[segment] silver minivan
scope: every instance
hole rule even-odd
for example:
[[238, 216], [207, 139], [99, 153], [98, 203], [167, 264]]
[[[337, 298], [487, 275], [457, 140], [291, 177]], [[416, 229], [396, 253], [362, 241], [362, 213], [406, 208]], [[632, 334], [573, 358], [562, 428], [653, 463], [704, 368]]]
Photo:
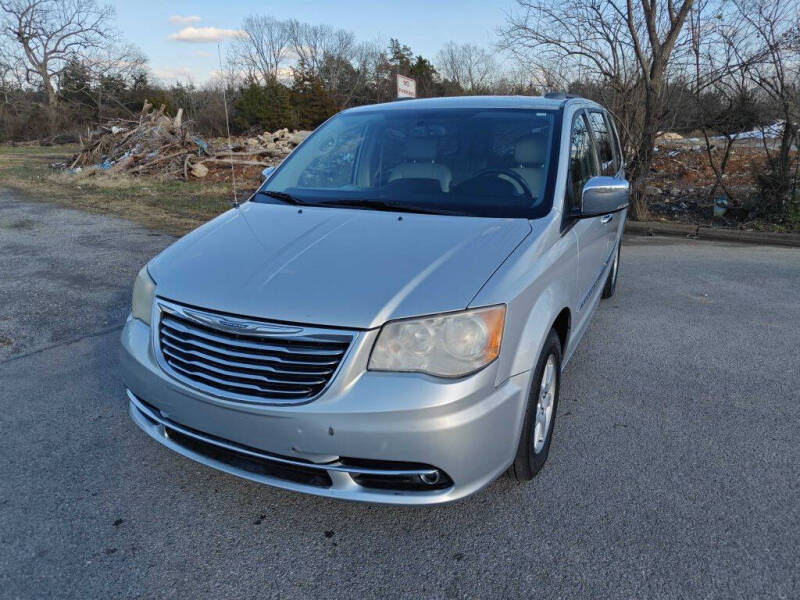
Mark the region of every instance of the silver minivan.
[[581, 338], [600, 299], [614, 294], [629, 191], [614, 122], [600, 105], [581, 98], [557, 94], [541, 97], [467, 97], [412, 100], [349, 109], [329, 119], [267, 177], [254, 196], [174, 243], [142, 268], [134, 285], [132, 311], [122, 334], [121, 360], [132, 420], [158, 442], [185, 456], [234, 475], [283, 488], [343, 499], [406, 504], [444, 503], [474, 493], [506, 471], [521, 482], [532, 479], [546, 462], [553, 436], [562, 371]]

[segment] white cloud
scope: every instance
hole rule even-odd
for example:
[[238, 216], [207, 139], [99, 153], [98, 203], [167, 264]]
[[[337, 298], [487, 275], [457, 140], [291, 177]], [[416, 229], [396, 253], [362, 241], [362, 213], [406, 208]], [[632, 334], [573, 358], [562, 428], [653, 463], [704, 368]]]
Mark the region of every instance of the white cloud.
[[159, 79], [167, 82], [180, 81], [191, 81], [195, 79], [193, 71], [186, 67], [167, 67], [165, 68], [154, 68], [153, 71], [154, 76]]
[[189, 16], [173, 15], [169, 17], [169, 23], [177, 25], [186, 25], [198, 22], [202, 20], [202, 17], [198, 16]]
[[[252, 74], [245, 70], [230, 70], [220, 71], [217, 69], [212, 69], [209, 74], [209, 79], [214, 81], [225, 80], [232, 78], [237, 81], [242, 82], [246, 80]], [[288, 85], [292, 83], [294, 75], [293, 70], [289, 67], [279, 67], [277, 74], [278, 81]]]
[[290, 83], [293, 79], [294, 75], [294, 71], [289, 67], [278, 67], [277, 79], [285, 83]]
[[209, 73], [209, 79], [215, 81], [233, 79], [239, 81], [244, 80], [248, 74], [246, 70], [229, 70], [221, 71], [217, 69], [212, 69]]
[[171, 39], [177, 41], [196, 43], [215, 42], [230, 38], [246, 36], [246, 33], [240, 30], [226, 29], [215, 27], [186, 27], [168, 37]]

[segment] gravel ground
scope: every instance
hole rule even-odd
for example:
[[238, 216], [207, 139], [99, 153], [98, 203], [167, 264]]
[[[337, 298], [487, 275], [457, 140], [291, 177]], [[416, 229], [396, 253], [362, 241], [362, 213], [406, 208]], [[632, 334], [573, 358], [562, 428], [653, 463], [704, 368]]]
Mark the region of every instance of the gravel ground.
[[352, 504], [272, 489], [221, 474], [178, 456], [150, 440], [130, 422], [116, 360], [119, 331], [127, 309], [130, 286], [137, 269], [171, 239], [122, 221], [18, 200], [0, 193], [0, 333], [8, 342], [0, 346], [0, 598], [310, 597], [606, 597], [610, 598], [793, 597], [800, 595], [798, 535], [800, 528], [800, 380], [797, 345], [800, 329], [800, 250], [651, 238], [626, 238], [616, 297], [603, 303], [565, 375], [556, 434], [547, 467], [531, 485], [517, 486], [506, 476], [470, 498], [446, 506], [411, 508]]
[[39, 203], [22, 202], [0, 187], [0, 360], [111, 329], [118, 330], [128, 312], [133, 281], [138, 270], [155, 254], [174, 240], [171, 236], [146, 229], [125, 221]]

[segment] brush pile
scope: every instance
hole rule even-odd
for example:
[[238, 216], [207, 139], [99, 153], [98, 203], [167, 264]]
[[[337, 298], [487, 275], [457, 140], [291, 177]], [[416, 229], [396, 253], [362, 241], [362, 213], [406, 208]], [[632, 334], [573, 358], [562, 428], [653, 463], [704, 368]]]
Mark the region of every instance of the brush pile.
[[71, 169], [92, 167], [114, 173], [147, 174], [188, 179], [205, 177], [212, 171], [234, 167], [264, 167], [278, 165], [310, 132], [305, 131], [290, 132], [286, 129], [265, 133], [253, 138], [234, 138], [229, 147], [227, 138], [219, 138], [208, 142], [195, 135], [189, 122], [184, 122], [182, 109], [173, 117], [166, 115], [164, 106], [157, 110], [146, 101], [138, 120], [115, 119], [88, 133], [88, 140], [82, 141], [83, 149], [72, 158]]

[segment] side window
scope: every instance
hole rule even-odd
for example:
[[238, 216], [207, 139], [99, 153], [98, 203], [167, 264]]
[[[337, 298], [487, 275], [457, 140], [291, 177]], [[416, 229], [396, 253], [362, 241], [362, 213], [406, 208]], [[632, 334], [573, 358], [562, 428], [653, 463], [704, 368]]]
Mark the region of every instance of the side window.
[[593, 111], [588, 113], [594, 136], [601, 175], [614, 176], [618, 170], [618, 164], [614, 150], [614, 145], [610, 128], [603, 114], [597, 111]]
[[595, 158], [594, 150], [586, 119], [582, 113], [573, 119], [570, 152], [570, 182], [571, 186], [570, 209], [579, 208], [582, 189], [588, 179], [599, 174]]

